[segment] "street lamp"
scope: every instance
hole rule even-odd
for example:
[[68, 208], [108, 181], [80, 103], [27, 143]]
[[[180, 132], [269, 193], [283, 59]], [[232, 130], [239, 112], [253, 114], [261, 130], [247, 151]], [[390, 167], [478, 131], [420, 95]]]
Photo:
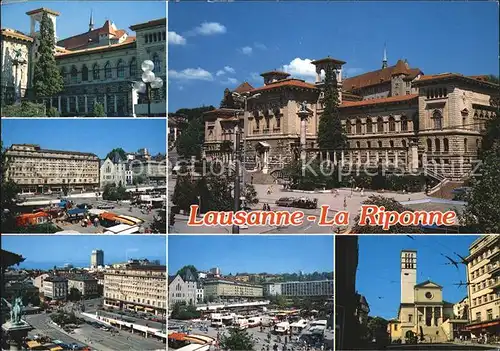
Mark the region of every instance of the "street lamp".
[[152, 90], [159, 89], [163, 87], [163, 81], [160, 77], [156, 77], [153, 71], [154, 69], [154, 63], [150, 60], [146, 60], [141, 63], [141, 68], [143, 72], [142, 77], [141, 76], [142, 81], [134, 82], [134, 87], [139, 93], [146, 94], [148, 105], [148, 117], [152, 116], [151, 115], [151, 94]]

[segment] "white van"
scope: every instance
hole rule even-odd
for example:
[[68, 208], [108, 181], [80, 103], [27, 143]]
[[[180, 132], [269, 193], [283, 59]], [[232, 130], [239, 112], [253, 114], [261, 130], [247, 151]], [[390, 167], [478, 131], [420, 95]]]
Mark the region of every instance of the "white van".
[[252, 317], [248, 319], [248, 327], [250, 328], [260, 326], [262, 322], [262, 317]]
[[282, 322], [275, 325], [274, 330], [275, 332], [280, 334], [284, 334], [288, 332], [289, 332], [290, 328], [290, 323], [288, 322]]

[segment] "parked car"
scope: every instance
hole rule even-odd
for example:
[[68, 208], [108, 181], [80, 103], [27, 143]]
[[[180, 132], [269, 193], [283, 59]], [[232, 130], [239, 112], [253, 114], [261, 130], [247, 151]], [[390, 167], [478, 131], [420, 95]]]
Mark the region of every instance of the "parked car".
[[79, 204], [75, 207], [82, 209], [91, 209], [93, 208], [92, 205], [85, 203], [81, 203], [83, 204]]
[[288, 207], [293, 207], [294, 202], [295, 200], [294, 198], [284, 197], [279, 199], [275, 202], [277, 206]]

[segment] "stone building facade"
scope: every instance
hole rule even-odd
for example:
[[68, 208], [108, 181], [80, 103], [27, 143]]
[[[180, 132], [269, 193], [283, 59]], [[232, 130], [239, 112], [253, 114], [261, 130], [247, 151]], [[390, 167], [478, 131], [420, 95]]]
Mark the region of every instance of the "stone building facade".
[[[114, 116], [123, 117], [148, 114], [145, 96], [132, 89], [133, 81], [141, 81], [141, 63], [145, 60], [152, 60], [155, 65], [154, 74], [166, 81], [166, 18], [137, 24], [130, 26], [130, 30], [135, 31], [135, 36], [131, 35], [124, 29], [118, 29], [114, 23], [108, 20], [101, 27], [95, 28], [92, 16], [91, 16], [88, 30], [80, 34], [56, 41], [55, 58], [64, 82], [64, 90], [56, 96], [44, 99], [48, 107], [55, 107], [62, 116], [88, 116], [92, 114], [95, 103], [103, 104], [107, 117]], [[26, 12], [31, 20], [31, 31], [29, 35], [8, 29], [2, 29], [2, 61], [8, 64], [5, 75], [11, 81], [16, 71], [12, 64], [12, 52], [15, 47], [22, 47], [27, 62], [25, 71], [20, 75], [22, 93], [31, 87], [34, 65], [39, 57], [37, 52], [39, 32], [38, 28], [43, 12], [47, 13], [53, 22], [56, 37], [56, 19], [60, 13], [44, 8]], [[163, 88], [152, 91], [151, 116], [166, 116], [166, 82]], [[4, 72], [2, 72], [2, 82], [4, 79]]]
[[168, 302], [171, 307], [176, 303], [183, 303], [187, 305], [196, 305], [198, 301], [198, 283], [195, 277], [192, 272], [188, 269], [183, 276], [178, 274], [175, 276], [169, 278], [168, 297]]
[[[342, 67], [345, 62], [330, 57], [312, 62], [316, 67], [317, 76], [315, 84], [291, 77], [287, 73], [274, 71], [262, 74], [264, 86], [256, 88], [245, 82], [233, 91], [247, 97], [247, 102], [236, 109], [216, 109], [205, 114], [205, 135], [204, 156], [208, 159], [231, 160], [231, 151], [227, 146], [234, 142], [234, 126], [238, 124], [244, 130], [243, 141], [246, 168], [267, 173], [278, 172], [291, 160], [299, 158], [301, 127], [301, 120], [297, 114], [301, 105], [304, 101], [310, 114], [305, 123], [305, 148], [308, 157], [328, 157], [344, 167], [355, 168], [367, 168], [383, 166], [408, 172], [432, 168], [437, 178], [461, 178], [470, 171], [477, 156], [485, 121], [494, 116], [495, 110], [490, 101], [491, 97], [498, 93], [498, 85], [488, 82], [481, 76], [470, 77], [457, 74], [424, 75], [420, 69], [410, 67], [407, 61], [400, 60], [391, 67], [384, 61], [381, 69], [346, 79], [342, 79]], [[324, 70], [330, 66], [334, 69], [339, 90], [341, 120], [348, 138], [348, 150], [319, 150], [317, 143], [319, 119], [324, 109]]]
[[100, 168], [100, 182], [101, 188], [108, 184], [112, 184], [124, 186], [131, 185], [133, 182], [133, 176], [131, 168], [129, 162], [121, 159], [119, 155], [116, 152], [111, 159], [109, 157], [102, 161]]
[[63, 277], [55, 276], [50, 276], [45, 279], [43, 285], [43, 289], [44, 297], [54, 300], [65, 300], [67, 297], [69, 291], [68, 286], [68, 282], [67, 278]]
[[68, 281], [68, 292], [73, 288], [77, 289], [80, 293], [82, 297], [89, 297], [98, 295], [98, 280], [93, 277], [89, 275], [81, 274], [83, 275], [71, 275], [67, 277]]
[[91, 153], [57, 150], [42, 149], [39, 145], [29, 144], [14, 144], [6, 150], [6, 156], [9, 162], [6, 174], [6, 178], [15, 182], [21, 189], [21, 193], [35, 193], [58, 192], [62, 191], [65, 186], [70, 191], [76, 191], [93, 190], [99, 188], [99, 159], [97, 155]]
[[129, 309], [144, 312], [149, 312], [158, 315], [165, 315], [167, 307], [166, 294], [166, 267], [161, 265], [145, 264], [127, 264], [126, 266], [108, 269], [104, 273], [104, 306], [119, 309]]
[[213, 296], [215, 298], [256, 298], [263, 297], [263, 287], [260, 285], [256, 285], [245, 283], [238, 282], [222, 278], [218, 278], [216, 279], [208, 279], [204, 281], [204, 295], [207, 297]]

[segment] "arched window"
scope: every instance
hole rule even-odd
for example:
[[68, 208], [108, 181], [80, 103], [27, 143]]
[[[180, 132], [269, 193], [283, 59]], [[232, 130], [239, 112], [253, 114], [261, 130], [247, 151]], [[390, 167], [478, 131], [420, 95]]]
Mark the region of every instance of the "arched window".
[[100, 78], [100, 71], [99, 66], [96, 62], [96, 64], [94, 64], [93, 69], [93, 80], [99, 80]]
[[110, 62], [109, 61], [105, 64], [104, 71], [105, 75], [105, 79], [108, 79], [112, 78], [112, 71]]
[[466, 137], [464, 140], [464, 151], [467, 152], [468, 152], [468, 142]]
[[427, 139], [427, 150], [428, 152], [432, 152], [432, 141], [431, 139]]
[[478, 150], [481, 146], [481, 140], [480, 139], [476, 139], [476, 146]]
[[352, 132], [351, 122], [348, 119], [346, 122], [346, 130], [347, 134], [351, 134]]
[[444, 138], [443, 143], [443, 149], [445, 150], [442, 150], [446, 153], [449, 152], [449, 140], [446, 138]]
[[378, 141], [378, 147], [381, 148], [383, 147], [382, 141]]
[[433, 112], [433, 117], [432, 117], [434, 121], [434, 129], [442, 129], [442, 116], [441, 112], [436, 110], [436, 111]]
[[77, 82], [77, 78], [78, 72], [76, 67], [74, 66], [72, 66], [71, 71], [71, 84], [76, 84]]
[[436, 152], [440, 152], [441, 150], [440, 139], [436, 138], [435, 141], [435, 150]]
[[371, 118], [367, 118], [366, 125], [367, 133], [372, 133], [373, 131], [372, 121]]
[[379, 117], [377, 120], [377, 131], [378, 133], [382, 133], [384, 132], [383, 128], [384, 130], [384, 125], [383, 118]]
[[125, 67], [123, 61], [121, 59], [118, 61], [117, 68], [117, 77], [122, 78], [125, 76]]
[[130, 61], [129, 68], [130, 77], [135, 78], [137, 74], [137, 62], [135, 58], [135, 57]]
[[86, 65], [83, 65], [82, 70], [82, 81], [88, 81], [88, 69]]
[[369, 148], [370, 150], [371, 146], [371, 142], [369, 141], [367, 141], [367, 148]]
[[391, 140], [390, 143], [390, 147], [393, 148], [394, 148], [394, 141]]
[[360, 143], [358, 140], [356, 143], [356, 148], [360, 149], [358, 148], [360, 148]]
[[408, 131], [408, 120], [406, 116], [404, 115], [402, 116], [401, 117], [401, 131]]
[[153, 60], [152, 60], [154, 64], [154, 73], [161, 73], [161, 60], [158, 54], [155, 53], [153, 56]]
[[402, 147], [406, 148], [407, 147], [407, 143], [406, 140], [402, 140]]
[[359, 120], [356, 120], [356, 134], [362, 134], [362, 125], [361, 120], [357, 119]]
[[396, 128], [395, 127], [395, 121], [394, 117], [391, 116], [389, 119], [389, 130], [390, 132], [394, 132]]

